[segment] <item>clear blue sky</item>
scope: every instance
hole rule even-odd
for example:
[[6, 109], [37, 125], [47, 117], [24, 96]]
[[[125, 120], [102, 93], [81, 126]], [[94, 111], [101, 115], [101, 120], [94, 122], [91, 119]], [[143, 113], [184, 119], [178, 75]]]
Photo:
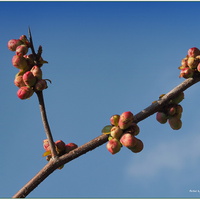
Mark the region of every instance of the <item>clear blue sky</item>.
[[[0, 145], [1, 158], [0, 171], [0, 198], [11, 197], [39, 171], [47, 162], [42, 156], [43, 152], [42, 141], [46, 138], [41, 121], [36, 94], [28, 100], [21, 101], [16, 95], [17, 88], [13, 83], [14, 77], [18, 70], [12, 66], [11, 60], [14, 53], [7, 49], [8, 40], [19, 37], [23, 34], [27, 35], [28, 26], [31, 27], [35, 47], [43, 45], [43, 58], [50, 63], [43, 67], [44, 78], [51, 79], [52, 83], [44, 93], [49, 122], [53, 133], [54, 139], [77, 143], [79, 146], [100, 135], [103, 127], [108, 124], [110, 116], [114, 114], [120, 114], [125, 111], [131, 111], [135, 114], [148, 106], [162, 94], [169, 91], [185, 80], [178, 78], [181, 59], [185, 57], [189, 48], [195, 46], [200, 48], [200, 33], [199, 18], [200, 2], [0, 2], [0, 64], [1, 68], [0, 81], [1, 92], [0, 117], [0, 130], [1, 134]], [[106, 198], [115, 197], [126, 198], [147, 198], [200, 197], [200, 192], [193, 192], [189, 190], [200, 190], [199, 175], [200, 158], [199, 101], [199, 94], [200, 87], [198, 83], [184, 93], [186, 97], [182, 104], [184, 110], [182, 118], [183, 126], [181, 130], [175, 131], [170, 128], [168, 124], [162, 125], [157, 122], [154, 115], [139, 123], [141, 131], [138, 137], [144, 142], [145, 148], [140, 154], [134, 154], [125, 148], [115, 155], [111, 155], [104, 145], [67, 164], [62, 170], [57, 170], [27, 197], [34, 198], [74, 198], [96, 198], [101, 197]]]

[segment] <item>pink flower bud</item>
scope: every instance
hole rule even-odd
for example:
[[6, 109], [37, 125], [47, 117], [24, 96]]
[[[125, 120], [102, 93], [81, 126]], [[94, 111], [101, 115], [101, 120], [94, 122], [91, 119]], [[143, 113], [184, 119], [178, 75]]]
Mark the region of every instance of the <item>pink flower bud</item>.
[[26, 35], [22, 35], [22, 37], [21, 35], [19, 39], [24, 43], [22, 44], [24, 44], [28, 46], [29, 47], [30, 47], [30, 43], [27, 38]]
[[24, 55], [28, 52], [28, 48], [27, 45], [19, 45], [16, 49], [16, 54], [19, 55]]
[[46, 80], [42, 79], [40, 81], [39, 79], [35, 85], [35, 88], [36, 90], [41, 91], [47, 88], [47, 84]]
[[130, 148], [134, 147], [137, 143], [137, 138], [133, 136], [133, 135], [129, 133], [125, 133], [120, 139], [121, 144], [126, 147]]
[[121, 147], [121, 145], [119, 141], [115, 138], [114, 138], [110, 140], [109, 140], [106, 146], [106, 147], [111, 154], [115, 154], [120, 151]]
[[27, 63], [26, 59], [22, 56], [18, 55], [14, 55], [12, 59], [12, 62], [13, 66], [14, 66], [19, 69], [26, 70], [28, 70], [29, 69]]
[[169, 118], [168, 120], [170, 127], [174, 130], [179, 130], [182, 126], [182, 120], [181, 122], [180, 118], [174, 116], [174, 117]]
[[133, 135], [134, 136], [138, 135], [140, 131], [140, 130], [139, 126], [135, 123], [132, 123], [130, 127], [126, 130], [126, 133], [129, 133]]
[[186, 78], [191, 78], [193, 76], [194, 72], [192, 69], [188, 68], [185, 68], [181, 70], [179, 78], [180, 77], [182, 77], [188, 79]]
[[46, 140], [43, 140], [43, 146], [46, 151], [50, 151], [50, 145], [48, 139], [44, 139]]
[[63, 152], [65, 152], [65, 143], [61, 140], [59, 140], [55, 142], [55, 144], [57, 148], [58, 153]]
[[34, 91], [32, 89], [26, 86], [24, 86], [20, 88], [19, 89], [17, 92], [17, 96], [21, 99], [23, 99], [21, 100], [29, 98], [33, 95]]
[[134, 119], [134, 115], [129, 111], [125, 112], [120, 115], [119, 123], [118, 121], [118, 126], [122, 129], [126, 129], [132, 124]]
[[25, 84], [23, 80], [23, 76], [21, 75], [17, 75], [14, 80], [14, 84], [18, 87], [26, 86], [25, 85]]
[[176, 106], [169, 106], [167, 112], [168, 115], [173, 116], [176, 112]]
[[68, 153], [73, 150], [79, 147], [78, 146], [78, 145], [74, 143], [69, 143], [65, 145], [65, 149], [66, 153]]
[[17, 39], [12, 39], [8, 41], [8, 45], [7, 45], [9, 50], [14, 51], [15, 51], [17, 47], [23, 43], [21, 40]]
[[123, 132], [122, 129], [121, 129], [117, 126], [113, 126], [111, 129], [110, 135], [114, 138], [119, 139], [121, 136]]
[[31, 87], [36, 83], [36, 79], [34, 75], [33, 76], [32, 72], [28, 71], [24, 73], [23, 78], [24, 83], [28, 86]]
[[159, 123], [164, 124], [166, 123], [168, 118], [166, 114], [162, 112], [157, 112], [156, 115], [156, 119]]
[[111, 124], [115, 126], [118, 126], [118, 124], [120, 116], [116, 114], [116, 115], [111, 116], [110, 121]]
[[32, 67], [31, 71], [35, 77], [39, 78], [37, 79], [42, 79], [42, 71], [39, 67], [35, 65], [35, 66]]
[[143, 150], [144, 146], [143, 142], [139, 139], [137, 137], [137, 143], [134, 147], [130, 148], [129, 148], [132, 152], [137, 153], [141, 152]]
[[200, 55], [200, 50], [198, 48], [194, 47], [192, 49], [191, 47], [188, 51], [188, 56], [191, 57], [195, 57], [199, 55]]

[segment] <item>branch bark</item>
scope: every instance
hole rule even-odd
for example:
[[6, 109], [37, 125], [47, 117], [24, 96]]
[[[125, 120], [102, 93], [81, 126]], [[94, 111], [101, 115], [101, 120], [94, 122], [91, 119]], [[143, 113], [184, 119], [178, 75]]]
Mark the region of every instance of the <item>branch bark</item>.
[[[23, 198], [25, 197], [33, 190], [45, 179], [59, 167], [63, 165], [94, 149], [102, 145], [107, 142], [108, 138], [108, 135], [100, 135], [94, 139], [70, 152], [60, 157], [57, 157], [49, 162], [47, 165], [45, 165], [43, 169], [38, 172], [35, 176], [12, 197], [14, 198]], [[200, 81], [200, 75], [198, 75], [192, 78], [189, 78], [184, 81], [176, 87], [166, 94], [159, 100], [152, 104], [135, 115], [135, 122], [137, 123], [147, 118], [155, 113], [165, 105], [172, 99], [182, 92], [184, 91], [196, 83]]]

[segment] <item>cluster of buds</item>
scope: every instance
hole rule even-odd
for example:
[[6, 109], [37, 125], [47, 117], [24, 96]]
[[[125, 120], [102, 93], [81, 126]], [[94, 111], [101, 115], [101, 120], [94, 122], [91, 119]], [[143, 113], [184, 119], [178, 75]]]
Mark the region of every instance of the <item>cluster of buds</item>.
[[[77, 148], [79, 146], [74, 143], [70, 143], [66, 144], [61, 140], [59, 140], [55, 142], [55, 148], [58, 156], [61, 156]], [[43, 146], [45, 150], [44, 155], [43, 153], [44, 158], [46, 155], [46, 160], [49, 161], [50, 161], [52, 157], [51, 152], [50, 145], [48, 139], [44, 139], [46, 140], [43, 140]], [[57, 169], [62, 169], [64, 166], [64, 165], [60, 167]]]
[[[156, 119], [159, 123], [164, 124], [167, 122], [169, 123], [170, 127], [174, 130], [178, 130], [182, 127], [182, 123], [181, 118], [183, 110], [182, 106], [179, 104], [184, 98], [184, 93], [182, 92], [175, 98], [170, 100], [168, 104], [163, 107], [162, 110], [156, 113]], [[161, 95], [160, 97], [161, 99], [163, 95]]]
[[134, 120], [134, 116], [130, 111], [126, 111], [128, 112], [125, 112], [120, 115], [115, 115], [111, 116], [110, 121], [110, 125], [105, 126], [102, 130], [103, 135], [104, 134], [109, 134], [108, 141], [107, 145], [106, 146], [108, 150], [111, 154], [115, 154], [120, 151], [121, 147], [124, 146], [131, 150], [132, 152], [137, 153], [143, 150], [143, 142], [139, 139], [135, 137], [135, 136], [139, 134], [140, 130], [137, 124], [133, 122]]
[[198, 48], [194, 47], [188, 50], [188, 53], [185, 58], [183, 58], [181, 62], [181, 66], [178, 69], [182, 70], [180, 72], [179, 78], [180, 77], [182, 77], [186, 79], [194, 76], [195, 73], [199, 73], [200, 71], [200, 50]]
[[[43, 60], [41, 56], [42, 48], [41, 46], [39, 47], [38, 54], [34, 55], [35, 54], [28, 54], [27, 56], [28, 51], [31, 46], [31, 44], [25, 35], [23, 35], [18, 39], [12, 39], [8, 41], [8, 49], [16, 52], [12, 59], [12, 63], [14, 67], [15, 67], [20, 70], [19, 71], [16, 75], [14, 80], [14, 84], [19, 88], [17, 92], [17, 96], [21, 99], [25, 99], [30, 98], [33, 94], [34, 92], [41, 91], [47, 88], [47, 83], [45, 79], [42, 79], [42, 72], [41, 68], [44, 63], [48, 63], [49, 62]], [[37, 56], [37, 60], [36, 62], [36, 58]]]

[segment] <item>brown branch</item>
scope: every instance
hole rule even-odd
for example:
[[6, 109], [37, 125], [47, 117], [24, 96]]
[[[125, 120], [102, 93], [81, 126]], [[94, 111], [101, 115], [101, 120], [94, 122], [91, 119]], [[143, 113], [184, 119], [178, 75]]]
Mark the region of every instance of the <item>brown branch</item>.
[[[54, 171], [59, 167], [92, 150], [98, 147], [107, 142], [108, 136], [109, 135], [100, 135], [100, 136], [81, 146], [70, 152], [69, 153], [50, 161], [38, 174], [34, 177], [20, 190], [12, 197], [15, 198], [23, 198], [25, 197], [33, 190], [45, 179]], [[187, 79], [168, 93], [155, 103], [151, 104], [151, 105], [135, 115], [135, 122], [137, 123], [147, 118], [155, 113], [161, 108], [168, 103], [171, 99], [175, 97], [180, 93], [184, 91], [196, 83], [200, 81], [200, 77], [199, 75], [195, 77]]]
[[44, 103], [43, 92], [41, 91], [37, 91], [36, 93], [38, 97], [40, 109], [42, 120], [45, 131], [48, 141], [50, 145], [51, 152], [52, 158], [53, 158], [57, 157], [57, 153], [56, 151], [54, 142], [53, 137], [51, 133], [50, 127], [48, 121], [46, 113], [45, 105]]

